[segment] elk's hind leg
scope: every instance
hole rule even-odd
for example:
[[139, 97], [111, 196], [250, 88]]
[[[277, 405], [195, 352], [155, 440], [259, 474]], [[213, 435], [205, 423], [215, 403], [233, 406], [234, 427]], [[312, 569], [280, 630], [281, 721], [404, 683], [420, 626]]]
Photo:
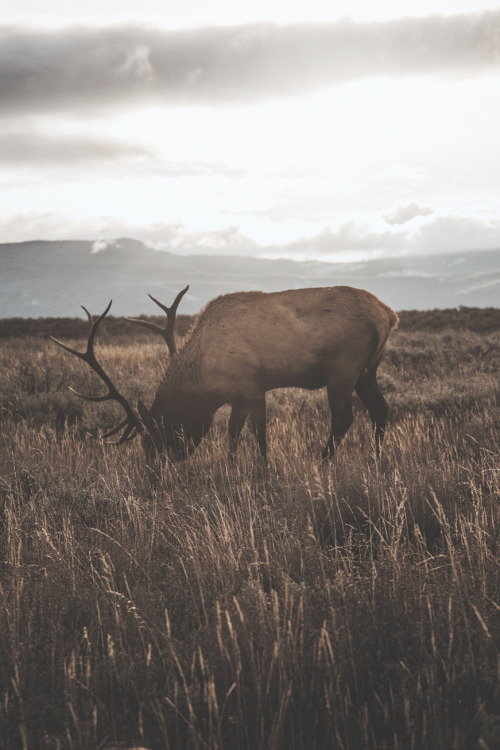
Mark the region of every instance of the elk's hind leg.
[[388, 406], [381, 392], [376, 379], [376, 367], [362, 374], [357, 383], [355, 389], [358, 395], [367, 408], [375, 431], [375, 443], [377, 455], [379, 454], [382, 441], [384, 437], [388, 411]]
[[335, 450], [335, 446], [339, 444], [353, 422], [352, 403], [352, 387], [337, 382], [328, 384], [327, 389], [328, 398], [331, 414], [331, 431], [328, 440], [322, 453], [323, 459], [332, 458]]

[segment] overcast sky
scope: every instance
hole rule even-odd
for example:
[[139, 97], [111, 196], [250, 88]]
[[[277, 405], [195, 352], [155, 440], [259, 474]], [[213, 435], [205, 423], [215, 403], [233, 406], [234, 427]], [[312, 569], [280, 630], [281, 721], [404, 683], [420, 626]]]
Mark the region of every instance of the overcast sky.
[[178, 253], [218, 253], [333, 260], [500, 247], [500, 5], [487, 6], [487, 0], [391, 0], [375, 3], [371, 0], [254, 0], [247, 4], [226, 0], [141, 1], [111, 0], [44, 0], [42, 16], [40, 0], [18, 0], [0, 11], [0, 242], [40, 239], [109, 239], [130, 236]]

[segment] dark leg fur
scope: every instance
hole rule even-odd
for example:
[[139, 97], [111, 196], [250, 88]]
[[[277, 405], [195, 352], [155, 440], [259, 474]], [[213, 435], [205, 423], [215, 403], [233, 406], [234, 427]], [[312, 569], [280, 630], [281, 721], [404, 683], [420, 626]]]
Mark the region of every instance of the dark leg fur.
[[230, 456], [234, 456], [242, 430], [248, 415], [248, 409], [240, 404], [233, 404], [228, 424], [229, 448]]
[[265, 397], [263, 400], [252, 405], [250, 412], [250, 425], [256, 436], [260, 452], [263, 458], [266, 459], [267, 454], [266, 435], [266, 408]]
[[328, 440], [322, 453], [322, 459], [333, 458], [335, 450], [335, 446], [339, 445], [342, 439], [352, 424], [353, 420], [352, 407], [352, 393], [345, 388], [343, 392], [338, 388], [328, 386], [327, 389], [329, 402], [331, 413], [331, 431]]
[[379, 388], [376, 378], [376, 369], [361, 376], [355, 388], [356, 392], [367, 408], [375, 431], [375, 442], [377, 455], [379, 454], [382, 441], [383, 441], [388, 411], [388, 406]]
[[230, 456], [234, 456], [242, 429], [248, 416], [250, 417], [249, 421], [249, 425], [256, 437], [261, 455], [266, 458], [266, 408], [265, 399], [257, 402], [242, 404], [233, 404], [228, 426], [229, 444], [229, 450]]

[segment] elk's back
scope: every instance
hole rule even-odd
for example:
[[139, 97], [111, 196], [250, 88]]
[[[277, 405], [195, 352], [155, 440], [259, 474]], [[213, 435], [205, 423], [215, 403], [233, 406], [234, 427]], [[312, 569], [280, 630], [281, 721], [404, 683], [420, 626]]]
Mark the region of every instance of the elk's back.
[[397, 324], [397, 316], [390, 308], [367, 291], [340, 286], [283, 291], [274, 293], [246, 292], [225, 295], [210, 302], [201, 315], [191, 344], [198, 348], [203, 380], [211, 383], [214, 389], [228, 395], [228, 402], [239, 393], [291, 386], [310, 388], [321, 388], [333, 373], [340, 377], [357, 378], [364, 368], [373, 365], [380, 357], [390, 332]]

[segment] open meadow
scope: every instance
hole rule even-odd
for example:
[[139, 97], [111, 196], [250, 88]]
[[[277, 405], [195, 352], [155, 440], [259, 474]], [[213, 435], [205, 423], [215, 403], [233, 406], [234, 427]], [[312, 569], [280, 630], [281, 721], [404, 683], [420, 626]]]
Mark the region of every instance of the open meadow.
[[[4, 750], [126, 747], [179, 750], [354, 750], [396, 748], [403, 750], [494, 750], [500, 747], [500, 310], [464, 309], [401, 314], [400, 329], [392, 334], [378, 377], [391, 411], [381, 457], [375, 459], [369, 416], [357, 401], [355, 422], [332, 462], [321, 463], [320, 454], [330, 426], [325, 391], [281, 390], [268, 395], [269, 468], [264, 472], [253, 436], [246, 427], [235, 463], [227, 461], [227, 410], [220, 410], [215, 427], [189, 460], [172, 465], [147, 467], [139, 440], [114, 448], [87, 434], [112, 426], [121, 415], [117, 406], [84, 403], [66, 389], [69, 384], [86, 393], [104, 390], [87, 366], [56, 347], [47, 337], [48, 331], [83, 350], [88, 325], [72, 321], [0, 321], [0, 745]], [[103, 324], [95, 348], [117, 385], [132, 399], [150, 403], [167, 361], [165, 344], [143, 330], [112, 319]]]

